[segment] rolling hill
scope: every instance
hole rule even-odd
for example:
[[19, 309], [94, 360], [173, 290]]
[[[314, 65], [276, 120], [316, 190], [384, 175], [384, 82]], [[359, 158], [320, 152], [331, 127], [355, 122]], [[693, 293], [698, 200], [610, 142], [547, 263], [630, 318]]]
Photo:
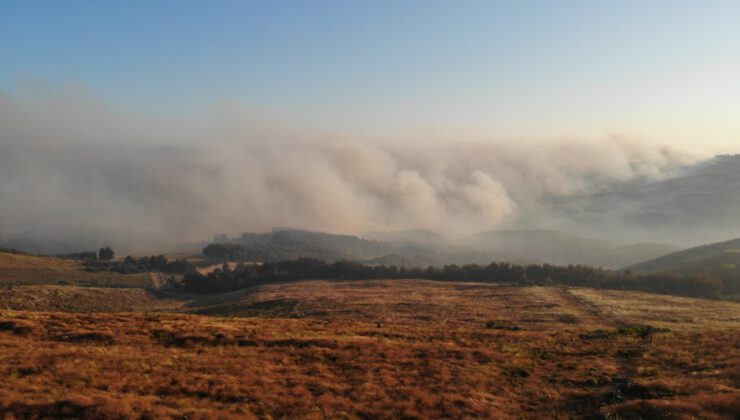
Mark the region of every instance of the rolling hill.
[[654, 259], [626, 267], [636, 273], [671, 273], [684, 276], [693, 275], [705, 275], [722, 281], [724, 297], [736, 300], [740, 299], [740, 238], [728, 241], [700, 246], [676, 252]]
[[111, 272], [105, 272], [93, 273], [84, 271], [82, 262], [74, 260], [6, 252], [0, 252], [0, 285], [39, 284], [59, 284], [57, 283], [109, 286], [150, 287], [151, 282], [149, 273], [129, 274], [122, 274]]
[[628, 268], [636, 272], [671, 272], [683, 274], [691, 274], [707, 272], [724, 264], [735, 264], [740, 263], [740, 238], [728, 241], [695, 247], [684, 250], [674, 252], [667, 255], [633, 265]]

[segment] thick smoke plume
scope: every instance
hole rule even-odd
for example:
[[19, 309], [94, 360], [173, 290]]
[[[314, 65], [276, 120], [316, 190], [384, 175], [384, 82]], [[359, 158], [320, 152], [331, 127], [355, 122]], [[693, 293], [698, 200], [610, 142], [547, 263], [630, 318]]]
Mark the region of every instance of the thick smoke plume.
[[456, 235], [521, 224], [523, 220], [538, 220], [540, 224], [556, 223], [539, 207], [543, 197], [588, 194], [612, 183], [641, 177], [658, 178], [701, 158], [702, 154], [613, 136], [597, 141], [517, 142], [488, 141], [472, 143], [463, 138], [397, 144], [303, 129], [271, 116], [233, 104], [213, 109], [207, 118], [196, 120], [145, 116], [109, 106], [82, 90], [66, 89], [18, 95], [0, 92], [0, 238], [24, 237], [78, 244], [123, 244], [166, 243], [203, 240], [218, 232], [262, 231], [279, 226], [345, 233], [418, 228]]

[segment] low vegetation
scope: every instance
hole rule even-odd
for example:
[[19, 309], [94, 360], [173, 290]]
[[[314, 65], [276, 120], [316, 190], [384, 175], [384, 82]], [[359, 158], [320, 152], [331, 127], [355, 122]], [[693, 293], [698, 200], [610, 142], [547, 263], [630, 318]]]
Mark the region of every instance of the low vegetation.
[[[516, 418], [540, 416], [622, 418], [733, 418], [740, 410], [740, 304], [623, 291], [408, 280], [317, 281], [265, 286], [220, 295], [198, 297], [160, 312], [106, 313], [2, 310], [0, 318], [0, 411], [13, 418], [60, 417], [92, 418], [169, 417], [192, 418], [318, 418], [391, 418]], [[654, 311], [643, 310], [649, 300]]]
[[23, 285], [0, 288], [0, 310], [5, 309], [32, 311], [100, 312], [118, 312], [175, 310], [182, 306], [182, 302], [175, 299], [165, 299], [161, 293], [139, 288], [114, 288], [47, 285]]
[[12, 253], [0, 252], [0, 285], [9, 286], [25, 284], [70, 284], [94, 286], [114, 286], [137, 287], [151, 287], [151, 280], [149, 273], [125, 274], [113, 272], [106, 272], [94, 273], [85, 271], [85, 263], [79, 260], [37, 256], [20, 253]]

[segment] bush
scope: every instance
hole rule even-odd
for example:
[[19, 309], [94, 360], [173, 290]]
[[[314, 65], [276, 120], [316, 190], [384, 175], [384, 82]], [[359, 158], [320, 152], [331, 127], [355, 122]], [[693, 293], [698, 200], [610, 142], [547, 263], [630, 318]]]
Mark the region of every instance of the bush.
[[114, 257], [114, 251], [109, 247], [104, 247], [99, 250], [98, 254], [98, 258], [103, 261], [108, 261], [113, 259]]

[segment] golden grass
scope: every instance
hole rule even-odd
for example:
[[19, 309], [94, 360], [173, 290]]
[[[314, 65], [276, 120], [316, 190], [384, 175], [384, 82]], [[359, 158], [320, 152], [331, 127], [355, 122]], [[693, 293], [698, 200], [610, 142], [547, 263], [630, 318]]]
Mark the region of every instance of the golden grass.
[[66, 259], [6, 253], [0, 252], [0, 285], [15, 284], [54, 284], [61, 283], [109, 286], [151, 287], [150, 275], [146, 273], [130, 274], [123, 274], [111, 272], [90, 273], [83, 271], [83, 264], [79, 261]]
[[92, 312], [120, 312], [143, 311], [175, 311], [184, 304], [180, 301], [169, 299], [164, 299], [145, 289], [133, 288], [106, 288], [48, 285], [23, 285], [10, 288], [0, 288], [0, 309], [35, 311]]
[[740, 328], [740, 314], [738, 302], [703, 300], [628, 291], [620, 291], [585, 289], [574, 289], [567, 290], [575, 298], [605, 316], [621, 320], [626, 323], [649, 323], [654, 326], [697, 330], [704, 330], [708, 328]]
[[316, 317], [340, 320], [345, 319], [385, 320], [411, 325], [423, 321], [454, 325], [485, 322], [490, 319], [503, 318], [535, 330], [559, 329], [564, 325], [576, 324], [583, 327], [596, 328], [625, 324], [647, 324], [675, 329], [740, 328], [740, 303], [708, 300], [629, 291], [617, 291], [562, 287], [522, 287], [460, 282], [456, 283], [421, 280], [370, 280], [366, 281], [309, 281], [290, 284], [270, 285], [213, 296], [206, 296], [190, 303], [190, 307], [201, 313], [229, 316]]
[[[733, 418], [740, 409], [740, 322], [740, 305], [710, 302], [637, 293], [621, 295], [561, 288], [519, 287], [403, 280], [399, 281], [335, 282], [320, 281], [268, 286], [226, 295], [195, 299], [177, 310], [221, 315], [211, 316], [177, 313], [84, 313], [0, 311], [0, 411], [21, 418], [66, 415], [84, 418], [176, 417], [393, 418], [513, 418], [546, 416], [671, 417]], [[663, 321], [664, 312], [640, 314], [638, 310], [649, 296], [659, 305], [677, 305], [692, 313], [693, 323]], [[671, 324], [670, 330], [654, 334], [652, 343], [618, 326], [625, 321]], [[621, 298], [627, 318], [616, 317], [607, 303]], [[689, 306], [705, 303], [705, 308], [695, 313]]]

